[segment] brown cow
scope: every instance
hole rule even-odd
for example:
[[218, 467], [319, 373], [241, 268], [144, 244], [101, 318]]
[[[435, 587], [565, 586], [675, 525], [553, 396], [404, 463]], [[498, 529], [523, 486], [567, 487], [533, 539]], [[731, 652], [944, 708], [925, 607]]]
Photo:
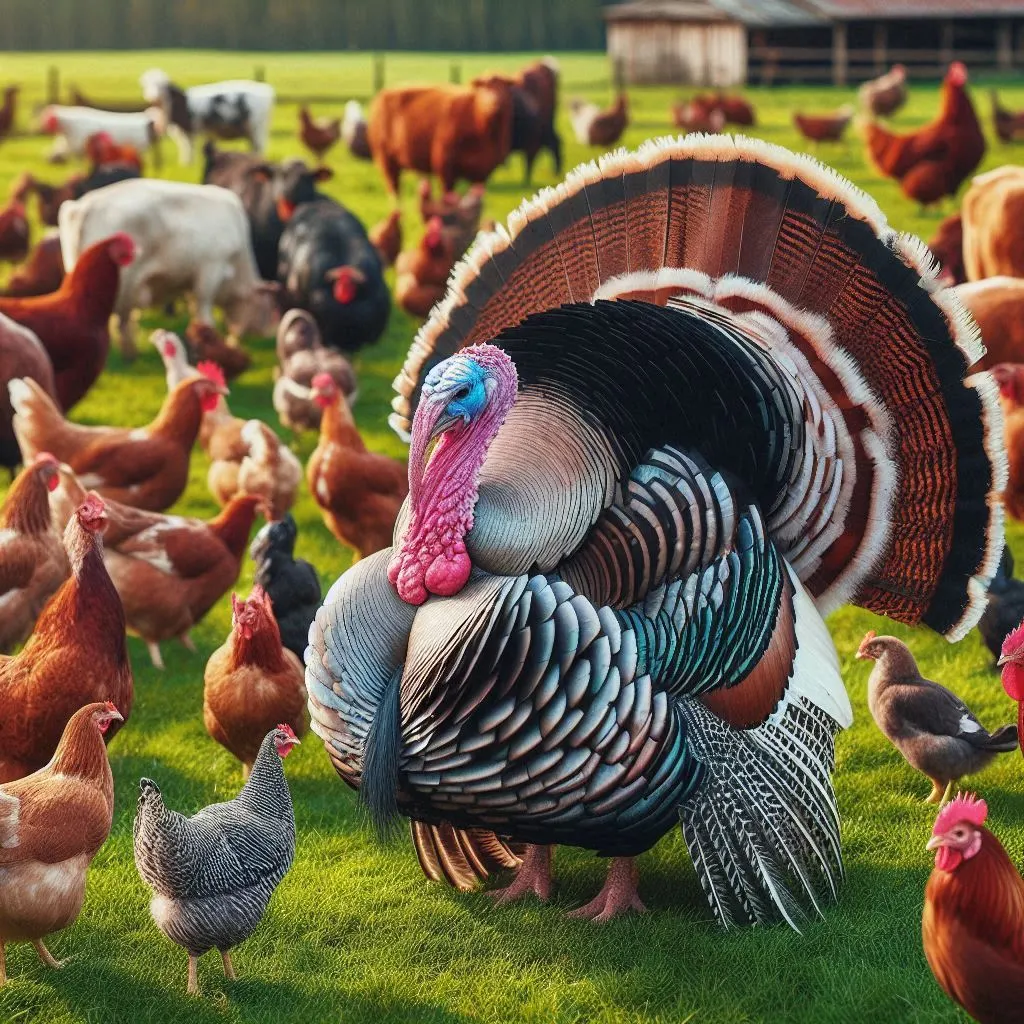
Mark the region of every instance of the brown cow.
[[368, 139], [371, 151], [393, 198], [397, 199], [400, 174], [403, 169], [436, 174], [446, 192], [452, 190], [459, 179], [481, 184], [507, 157], [511, 147], [512, 105], [511, 89], [501, 85], [477, 88], [453, 86], [400, 87], [381, 90], [371, 104], [368, 122]]
[[961, 209], [963, 232], [963, 257], [968, 281], [976, 281], [1001, 275], [1024, 277], [1024, 167], [1004, 166], [974, 178], [962, 202]]
[[505, 85], [511, 89], [513, 106], [511, 151], [524, 153], [525, 171], [525, 183], [529, 186], [534, 161], [542, 148], [550, 151], [554, 159], [556, 175], [562, 176], [562, 146], [560, 137], [555, 129], [555, 117], [557, 109], [558, 65], [553, 58], [548, 57], [528, 66], [515, 75], [488, 74], [477, 78], [471, 83], [474, 87], [497, 86]]
[[958, 286], [952, 290], [975, 318], [987, 350], [986, 355], [973, 366], [974, 370], [989, 369], [1000, 363], [1024, 363], [1024, 279], [1000, 276]]

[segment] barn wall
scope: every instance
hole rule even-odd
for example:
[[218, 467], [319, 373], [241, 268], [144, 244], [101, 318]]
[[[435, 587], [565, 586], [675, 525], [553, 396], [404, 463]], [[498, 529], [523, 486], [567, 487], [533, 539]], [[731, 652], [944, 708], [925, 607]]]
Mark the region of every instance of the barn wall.
[[608, 53], [613, 62], [619, 66], [625, 84], [683, 84], [725, 86], [740, 84], [745, 80], [747, 58], [745, 29], [736, 23], [692, 24], [672, 22], [639, 21], [635, 22], [613, 22], [608, 25]]

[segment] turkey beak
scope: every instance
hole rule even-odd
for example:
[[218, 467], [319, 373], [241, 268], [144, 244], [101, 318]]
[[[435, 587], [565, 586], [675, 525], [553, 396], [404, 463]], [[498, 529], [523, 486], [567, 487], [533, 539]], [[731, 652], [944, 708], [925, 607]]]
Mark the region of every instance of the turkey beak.
[[455, 424], [464, 421], [463, 417], [442, 412], [432, 428], [429, 436], [430, 440], [436, 439], [445, 433], [451, 427]]

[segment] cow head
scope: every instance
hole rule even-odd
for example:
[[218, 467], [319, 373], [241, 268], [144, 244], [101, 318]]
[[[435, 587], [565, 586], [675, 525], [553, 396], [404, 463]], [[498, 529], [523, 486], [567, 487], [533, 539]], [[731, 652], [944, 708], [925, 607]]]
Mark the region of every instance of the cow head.
[[283, 221], [289, 220], [296, 208], [304, 203], [314, 201], [317, 197], [316, 185], [333, 177], [333, 172], [327, 167], [310, 168], [302, 159], [292, 159], [284, 162], [275, 169], [273, 185], [278, 214]]

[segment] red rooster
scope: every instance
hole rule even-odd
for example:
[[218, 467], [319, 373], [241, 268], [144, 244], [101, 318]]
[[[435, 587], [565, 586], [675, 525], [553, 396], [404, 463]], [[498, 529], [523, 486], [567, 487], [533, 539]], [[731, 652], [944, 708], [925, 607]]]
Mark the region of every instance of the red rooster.
[[[106, 508], [99, 498], [91, 493], [72, 515], [64, 532], [64, 542], [72, 572], [43, 609], [30, 638], [17, 655], [0, 658], [0, 783], [20, 778], [45, 766], [56, 749], [66, 723], [81, 706], [94, 701], [113, 701], [127, 721], [133, 702], [133, 676], [127, 653], [124, 608], [105, 566], [102, 532], [106, 523]], [[111, 738], [117, 730], [112, 727], [106, 737]]]
[[133, 146], [125, 144], [118, 144], [109, 133], [102, 131], [89, 136], [85, 144], [85, 155], [90, 164], [90, 173], [94, 173], [101, 168], [113, 165], [126, 165], [142, 172], [142, 162], [137, 150]]
[[939, 813], [926, 849], [935, 850], [935, 866], [927, 884], [922, 925], [924, 952], [935, 978], [948, 996], [982, 1024], [1019, 1024], [1024, 1014], [1024, 881], [997, 838], [983, 826], [987, 816], [987, 803], [971, 795], [959, 795]]
[[53, 363], [57, 395], [63, 411], [67, 412], [87, 393], [105, 366], [110, 344], [108, 324], [114, 307], [120, 281], [120, 269], [132, 262], [135, 256], [135, 247], [130, 235], [118, 233], [90, 247], [81, 257], [56, 291], [50, 294], [26, 298], [0, 297], [0, 311], [35, 332]]
[[[1018, 703], [1018, 716], [1019, 730], [1024, 727], [1024, 621], [1017, 628], [1007, 635], [1003, 641], [997, 665], [1002, 668], [1001, 680], [1005, 691], [1010, 698]], [[1001, 384], [1001, 388], [1006, 384]]]
[[870, 161], [882, 175], [898, 180], [904, 195], [924, 205], [932, 204], [948, 195], [952, 196], [980, 164], [986, 149], [984, 135], [965, 87], [968, 79], [967, 68], [960, 62], [953, 62], [948, 70], [942, 89], [939, 113], [936, 120], [918, 131], [902, 135], [891, 132], [875, 122], [867, 123], [865, 141]]

